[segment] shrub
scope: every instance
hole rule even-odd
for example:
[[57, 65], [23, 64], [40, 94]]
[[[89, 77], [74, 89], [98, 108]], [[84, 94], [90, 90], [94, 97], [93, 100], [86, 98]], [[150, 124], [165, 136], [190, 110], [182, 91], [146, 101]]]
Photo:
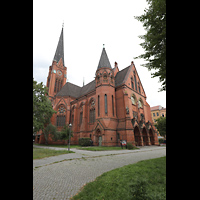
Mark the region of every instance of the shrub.
[[90, 140], [92, 139], [90, 138], [79, 138], [79, 145], [84, 146], [90, 146], [91, 144]]
[[127, 149], [133, 149], [134, 147], [132, 143], [127, 143]]
[[159, 139], [159, 144], [164, 143], [164, 139]]

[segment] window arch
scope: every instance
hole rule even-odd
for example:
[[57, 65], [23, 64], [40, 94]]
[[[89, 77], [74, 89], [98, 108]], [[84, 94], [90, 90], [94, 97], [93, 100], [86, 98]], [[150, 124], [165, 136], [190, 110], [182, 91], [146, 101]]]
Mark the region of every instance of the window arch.
[[135, 74], [134, 76], [135, 88], [137, 92], [137, 82]]
[[137, 100], [135, 94], [132, 94], [131, 97], [131, 101], [133, 105], [136, 105]]
[[71, 115], [71, 123], [73, 127], [74, 119], [74, 114], [75, 104], [72, 108]]
[[64, 105], [62, 103], [58, 108], [57, 116], [56, 121], [56, 126], [58, 127], [62, 126], [61, 127], [65, 125], [66, 116], [65, 118], [66, 114], [66, 109]]
[[105, 113], [106, 115], [108, 111], [107, 110], [107, 95], [106, 93], [104, 97], [105, 103]]
[[79, 122], [80, 126], [82, 124], [83, 114], [83, 107], [84, 103], [82, 102], [81, 101], [80, 108], [80, 124]]
[[90, 123], [94, 123], [95, 121], [95, 99], [94, 98], [90, 98], [92, 99], [88, 102], [91, 102], [89, 104], [90, 116], [89, 121]]
[[138, 102], [138, 106], [139, 108], [143, 108], [143, 102], [141, 98], [140, 98]]
[[134, 88], [133, 78], [131, 76], [131, 86], [133, 90]]
[[138, 88], [140, 94], [141, 92], [140, 87], [140, 83], [138, 81]]

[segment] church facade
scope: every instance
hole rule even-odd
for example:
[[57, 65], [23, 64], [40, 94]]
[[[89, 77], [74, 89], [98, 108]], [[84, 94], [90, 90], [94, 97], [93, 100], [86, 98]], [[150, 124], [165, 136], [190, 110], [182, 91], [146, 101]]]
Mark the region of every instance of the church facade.
[[[67, 81], [67, 68], [64, 64], [63, 27], [62, 29], [58, 44], [52, 64], [49, 68], [49, 71], [46, 85], [48, 88], [49, 97], [52, 103], [53, 109], [58, 112], [52, 116], [51, 123], [56, 126], [59, 132], [65, 124], [72, 124], [73, 137], [71, 139], [71, 144], [78, 144], [79, 138], [88, 137], [93, 141], [93, 145], [100, 146], [120, 146], [120, 140], [125, 140], [128, 142], [138, 146], [151, 145], [158, 145], [157, 133], [152, 121], [150, 106], [146, 101], [146, 95], [135, 66], [132, 60], [129, 66], [119, 71], [117, 62], [115, 62], [113, 68], [112, 67], [105, 49], [103, 48], [97, 68], [96, 67], [95, 79], [86, 85], [81, 87]], [[53, 141], [50, 136], [49, 139], [48, 144], [63, 144], [67, 141]], [[35, 143], [44, 143], [44, 136], [40, 133]]]

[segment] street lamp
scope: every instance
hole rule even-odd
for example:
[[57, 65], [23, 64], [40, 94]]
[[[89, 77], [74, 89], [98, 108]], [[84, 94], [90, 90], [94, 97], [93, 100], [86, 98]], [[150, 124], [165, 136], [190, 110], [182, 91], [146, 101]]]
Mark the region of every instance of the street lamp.
[[68, 147], [68, 151], [70, 151], [70, 143], [71, 131], [72, 124], [70, 122], [69, 127], [69, 138]]

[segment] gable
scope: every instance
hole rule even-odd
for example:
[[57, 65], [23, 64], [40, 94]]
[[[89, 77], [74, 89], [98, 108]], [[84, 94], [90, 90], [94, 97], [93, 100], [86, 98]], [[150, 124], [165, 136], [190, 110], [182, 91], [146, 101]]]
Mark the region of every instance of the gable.
[[64, 104], [67, 109], [67, 104], [64, 99], [63, 96], [58, 102], [56, 105], [54, 105], [53, 109], [56, 110], [54, 109], [58, 109], [57, 108], [60, 104]]
[[[124, 77], [124, 82], [125, 84], [136, 92], [144, 96], [145, 98], [146, 96], [146, 95], [140, 79], [135, 66], [133, 63], [131, 66], [130, 64], [130, 66], [125, 78]], [[133, 89], [132, 87], [133, 85]], [[140, 91], [139, 89], [140, 87]]]

